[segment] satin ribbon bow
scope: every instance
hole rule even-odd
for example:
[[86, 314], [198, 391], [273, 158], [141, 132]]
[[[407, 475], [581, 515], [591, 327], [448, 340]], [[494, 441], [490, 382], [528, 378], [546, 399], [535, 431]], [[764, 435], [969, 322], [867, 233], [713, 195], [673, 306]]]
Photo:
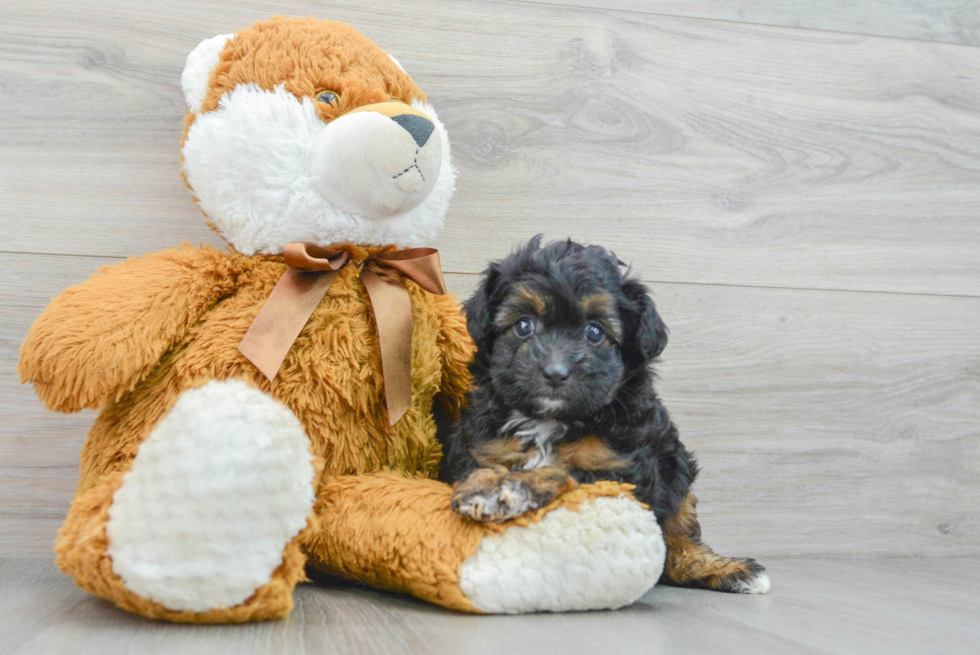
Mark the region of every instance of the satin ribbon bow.
[[[438, 295], [447, 293], [440, 266], [438, 251], [431, 248], [416, 248], [375, 254], [364, 260], [360, 278], [366, 288], [376, 319], [389, 421], [392, 426], [406, 413], [411, 404], [411, 359], [412, 313], [409, 294], [399, 278], [398, 273], [412, 280], [425, 290]], [[247, 331], [238, 348], [270, 381], [274, 379], [292, 346], [341, 269], [351, 262], [351, 253], [345, 250], [333, 250], [310, 243], [296, 242], [285, 245], [284, 258], [288, 267]]]

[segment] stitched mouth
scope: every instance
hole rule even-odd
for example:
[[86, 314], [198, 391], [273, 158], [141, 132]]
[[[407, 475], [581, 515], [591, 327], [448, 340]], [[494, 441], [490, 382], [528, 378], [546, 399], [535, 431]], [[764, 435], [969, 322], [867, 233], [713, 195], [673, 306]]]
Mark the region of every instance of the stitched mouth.
[[397, 179], [403, 175], [404, 175], [413, 169], [417, 170], [419, 174], [423, 181], [425, 181], [424, 175], [420, 169], [417, 164], [417, 160], [419, 152], [417, 147], [414, 158], [412, 165], [411, 165], [396, 175], [392, 176], [392, 179]]

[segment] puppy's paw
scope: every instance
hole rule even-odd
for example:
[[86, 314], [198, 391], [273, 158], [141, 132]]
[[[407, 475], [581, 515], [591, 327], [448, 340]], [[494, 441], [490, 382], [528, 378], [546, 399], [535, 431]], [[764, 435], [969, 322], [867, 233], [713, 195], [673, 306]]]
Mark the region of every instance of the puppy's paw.
[[769, 576], [764, 567], [753, 559], [748, 558], [740, 561], [744, 564], [729, 581], [730, 588], [728, 590], [735, 593], [750, 594], [765, 594], [769, 592], [771, 584]]
[[542, 469], [530, 471], [512, 472], [501, 466], [476, 470], [463, 482], [455, 488], [451, 502], [454, 511], [473, 520], [483, 522], [501, 522], [516, 518], [527, 512], [544, 506], [560, 494], [577, 486], [576, 482], [561, 471]]
[[495, 467], [476, 470], [463, 482], [455, 488], [451, 503], [454, 511], [475, 521], [486, 522], [498, 522], [512, 519], [534, 508], [530, 489], [519, 481], [508, 479], [509, 471], [500, 465]]

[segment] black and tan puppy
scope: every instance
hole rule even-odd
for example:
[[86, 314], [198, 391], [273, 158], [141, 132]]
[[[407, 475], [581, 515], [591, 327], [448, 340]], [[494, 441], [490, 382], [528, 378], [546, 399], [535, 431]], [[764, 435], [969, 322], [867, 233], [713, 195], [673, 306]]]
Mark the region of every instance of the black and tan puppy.
[[443, 479], [456, 484], [452, 501], [454, 510], [477, 521], [504, 521], [546, 504], [557, 495], [581, 483], [609, 479], [636, 484], [635, 497], [652, 508], [662, 528], [668, 551], [662, 583], [745, 593], [766, 593], [770, 585], [764, 568], [753, 560], [720, 557], [702, 543], [691, 487], [699, 470], [654, 390], [651, 364], [667, 344], [667, 332], [645, 287], [622, 270], [617, 257], [602, 248], [566, 241], [540, 246], [540, 236], [507, 258], [490, 265], [477, 292], [466, 304], [468, 328], [479, 350], [472, 367], [476, 386], [469, 404], [444, 447]]

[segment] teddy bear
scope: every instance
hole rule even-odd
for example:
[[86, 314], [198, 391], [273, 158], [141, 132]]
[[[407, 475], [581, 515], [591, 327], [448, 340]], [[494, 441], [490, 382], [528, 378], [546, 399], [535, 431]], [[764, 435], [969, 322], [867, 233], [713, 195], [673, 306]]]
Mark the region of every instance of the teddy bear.
[[396, 59], [346, 24], [324, 20], [274, 17], [243, 30], [206, 39], [190, 53], [180, 81], [188, 107], [181, 145], [182, 175], [197, 204], [228, 250], [184, 245], [111, 265], [55, 298], [33, 325], [21, 350], [19, 373], [51, 410], [101, 409], [82, 449], [78, 489], [56, 542], [56, 564], [84, 589], [139, 615], [178, 622], [223, 623], [284, 617], [308, 567], [471, 613], [506, 613], [613, 608], [631, 603], [657, 583], [664, 560], [663, 543], [654, 516], [631, 497], [629, 486], [611, 482], [586, 485], [525, 516], [502, 524], [475, 523], [451, 511], [451, 488], [435, 479], [441, 455], [436, 426], [455, 419], [471, 385], [467, 368], [474, 351], [457, 299], [446, 293], [432, 243], [443, 223], [455, 181], [446, 129], [420, 89]]

